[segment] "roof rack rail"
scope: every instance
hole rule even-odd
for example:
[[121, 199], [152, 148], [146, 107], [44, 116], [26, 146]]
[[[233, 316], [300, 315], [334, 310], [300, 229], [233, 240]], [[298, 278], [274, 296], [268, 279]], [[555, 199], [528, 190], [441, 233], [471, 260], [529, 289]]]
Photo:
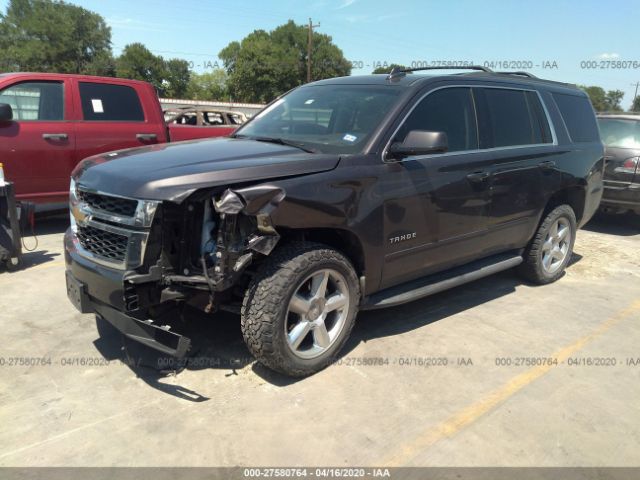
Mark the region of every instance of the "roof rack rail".
[[529, 78], [537, 79], [538, 77], [530, 73], [523, 71], [497, 71], [493, 73], [499, 74], [512, 75], [521, 76]]
[[408, 73], [416, 71], [433, 70], [460, 70], [464, 69], [469, 70], [475, 70], [490, 73], [494, 72], [489, 68], [477, 65], [469, 65], [467, 66], [438, 66], [403, 69], [398, 67], [394, 67], [390, 72], [387, 79], [391, 79], [404, 76]]

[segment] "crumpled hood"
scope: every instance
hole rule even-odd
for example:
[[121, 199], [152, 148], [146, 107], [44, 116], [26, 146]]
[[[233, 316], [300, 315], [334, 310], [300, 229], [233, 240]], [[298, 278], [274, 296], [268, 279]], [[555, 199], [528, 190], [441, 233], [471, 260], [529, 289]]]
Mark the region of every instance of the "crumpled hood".
[[72, 174], [77, 184], [85, 188], [138, 199], [181, 201], [198, 189], [217, 186], [327, 171], [336, 167], [339, 161], [339, 155], [315, 154], [307, 153], [293, 147], [245, 139], [217, 138], [156, 145], [113, 152], [90, 157], [81, 162]]

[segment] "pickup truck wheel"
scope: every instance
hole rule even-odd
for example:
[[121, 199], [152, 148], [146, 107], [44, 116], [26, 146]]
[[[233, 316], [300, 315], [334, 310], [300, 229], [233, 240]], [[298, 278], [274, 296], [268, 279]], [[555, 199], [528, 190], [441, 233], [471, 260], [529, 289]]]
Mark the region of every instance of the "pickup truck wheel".
[[520, 274], [526, 279], [537, 284], [546, 284], [554, 282], [561, 277], [572, 256], [577, 228], [576, 218], [573, 209], [567, 205], [560, 205], [547, 214], [524, 253], [524, 261], [519, 268]]
[[245, 294], [241, 315], [241, 328], [247, 346], [258, 361], [272, 369], [290, 376], [300, 377], [312, 374], [326, 367], [341, 350], [353, 327], [359, 300], [359, 283], [353, 268], [348, 259], [338, 251], [325, 245], [312, 243], [294, 243], [284, 246], [268, 257], [255, 276]]

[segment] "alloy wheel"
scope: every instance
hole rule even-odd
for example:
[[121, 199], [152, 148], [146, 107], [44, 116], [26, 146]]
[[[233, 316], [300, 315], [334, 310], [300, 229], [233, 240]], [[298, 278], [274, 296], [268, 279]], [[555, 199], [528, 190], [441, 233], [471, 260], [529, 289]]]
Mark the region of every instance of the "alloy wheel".
[[556, 220], [551, 226], [546, 236], [544, 244], [542, 246], [542, 266], [546, 273], [553, 274], [559, 270], [563, 265], [569, 253], [572, 238], [571, 225], [568, 219], [561, 217]]
[[346, 280], [342, 274], [332, 269], [324, 269], [314, 272], [298, 285], [289, 302], [285, 324], [285, 333], [288, 346], [297, 357], [304, 359], [310, 359], [320, 356], [332, 346], [340, 335], [345, 324], [349, 311], [349, 292]]

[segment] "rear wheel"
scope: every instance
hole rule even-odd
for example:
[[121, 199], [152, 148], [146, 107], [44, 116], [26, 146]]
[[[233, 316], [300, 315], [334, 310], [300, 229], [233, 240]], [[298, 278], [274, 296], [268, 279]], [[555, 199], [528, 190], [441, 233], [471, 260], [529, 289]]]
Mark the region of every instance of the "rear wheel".
[[519, 271], [523, 277], [534, 283], [545, 284], [553, 282], [562, 276], [566, 267], [572, 256], [577, 227], [577, 223], [573, 209], [568, 205], [560, 205], [547, 214], [540, 225], [533, 239], [525, 250], [524, 261], [519, 267]]
[[359, 285], [352, 265], [341, 253], [329, 247], [319, 244], [294, 243], [283, 247], [266, 260], [248, 288], [243, 302], [241, 326], [245, 341], [252, 354], [263, 364], [279, 372], [292, 376], [305, 376], [319, 371], [331, 362], [343, 347], [353, 327], [359, 296]]

